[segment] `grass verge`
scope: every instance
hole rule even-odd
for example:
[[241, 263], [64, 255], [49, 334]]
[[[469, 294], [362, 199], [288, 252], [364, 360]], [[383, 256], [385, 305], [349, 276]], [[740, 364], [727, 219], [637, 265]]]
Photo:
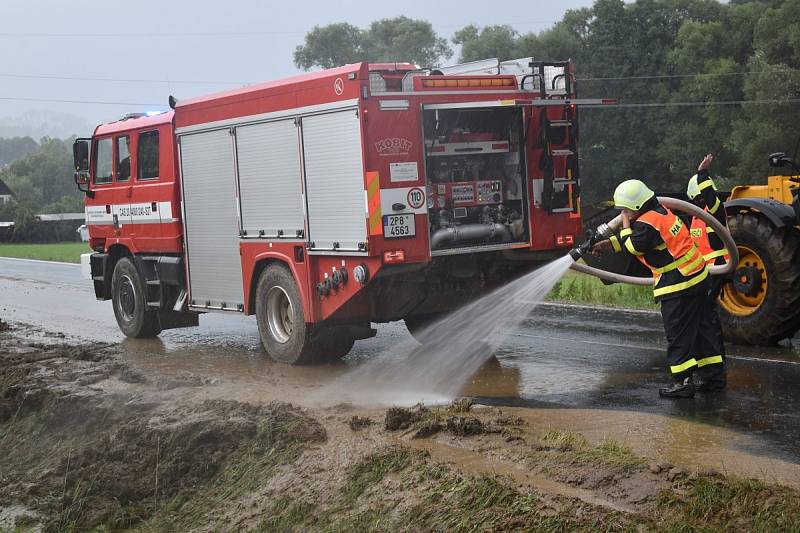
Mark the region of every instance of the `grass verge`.
[[348, 473], [347, 480], [343, 493], [347, 499], [354, 501], [370, 486], [379, 482], [389, 473], [401, 471], [410, 465], [414, 456], [412, 450], [399, 446], [393, 446], [387, 449], [370, 454], [363, 460], [352, 467]]
[[663, 518], [661, 528], [670, 531], [731, 531], [770, 532], [779, 531], [800, 532], [800, 496], [797, 491], [784, 487], [767, 485], [757, 480], [717, 475], [686, 479], [684, 486], [676, 490], [663, 490], [659, 498], [658, 506]]
[[558, 509], [553, 508], [539, 499], [535, 494], [521, 491], [507, 478], [493, 474], [465, 475], [446, 470], [444, 475], [427, 490], [423, 500], [408, 511], [399, 523], [408, 524], [409, 530], [426, 532], [443, 531], [465, 532], [472, 531], [519, 531], [542, 532], [569, 531], [620, 531], [630, 524], [628, 520], [614, 512], [593, 508], [579, 502], [566, 502]]
[[541, 449], [546, 450], [555, 450], [560, 458], [569, 462], [594, 465], [601, 465], [629, 471], [641, 466], [645, 463], [644, 459], [634, 454], [629, 446], [609, 439], [592, 446], [581, 434], [554, 430], [550, 430], [541, 437]]
[[653, 300], [652, 288], [648, 287], [623, 284], [604, 285], [599, 279], [585, 274], [574, 272], [567, 272], [556, 284], [547, 296], [547, 300], [551, 301], [592, 305], [602, 305], [615, 307], [641, 309], [658, 309], [658, 305]]
[[75, 263], [80, 263], [80, 254], [90, 252], [88, 244], [83, 242], [64, 242], [62, 243], [26, 244], [0, 244], [0, 257], [4, 257]]

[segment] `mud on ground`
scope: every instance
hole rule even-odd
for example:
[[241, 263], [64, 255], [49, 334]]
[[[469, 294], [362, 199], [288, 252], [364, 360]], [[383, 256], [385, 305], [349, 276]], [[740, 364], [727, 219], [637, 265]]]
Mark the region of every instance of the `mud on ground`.
[[372, 409], [343, 405], [310, 409], [279, 402], [280, 390], [264, 390], [263, 401], [243, 401], [212, 377], [185, 373], [168, 376], [152, 375], [125, 362], [119, 345], [67, 343], [62, 336], [19, 325], [12, 327], [0, 327], [0, 510], [0, 529], [62, 531], [94, 529], [308, 531], [463, 531], [484, 530], [553, 531], [722, 529], [748, 531], [800, 531], [800, 497], [795, 488], [687, 468], [636, 455], [627, 445], [609, 440], [591, 441], [578, 433], [539, 426], [522, 410], [487, 408], [462, 399], [447, 407]]

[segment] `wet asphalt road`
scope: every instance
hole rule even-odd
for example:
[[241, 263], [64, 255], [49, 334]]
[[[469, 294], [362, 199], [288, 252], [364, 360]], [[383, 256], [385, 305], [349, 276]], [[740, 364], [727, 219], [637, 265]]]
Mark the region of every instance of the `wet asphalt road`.
[[[657, 388], [669, 380], [664, 365], [664, 342], [659, 315], [645, 312], [612, 311], [570, 306], [542, 305], [533, 310], [523, 324], [508, 337], [496, 355], [501, 368], [478, 377], [469, 392], [489, 404], [552, 408], [613, 409], [654, 413], [728, 428], [744, 437], [734, 445], [749, 451], [800, 463], [800, 346], [788, 342], [773, 348], [728, 345], [728, 391], [715, 394], [698, 394], [694, 400], [668, 401], [657, 398]], [[127, 347], [137, 348], [137, 341], [125, 340], [116, 325], [110, 303], [95, 301], [89, 281], [81, 279], [78, 265], [0, 259], [0, 318], [27, 323], [87, 340], [125, 343]], [[214, 314], [202, 316], [200, 327], [164, 332], [156, 348], [168, 359], [191, 350], [191, 360], [208, 369], [218, 364], [251, 367], [263, 359], [254, 318]], [[379, 326], [376, 338], [358, 342], [345, 363], [356, 365], [409, 336], [401, 322]]]

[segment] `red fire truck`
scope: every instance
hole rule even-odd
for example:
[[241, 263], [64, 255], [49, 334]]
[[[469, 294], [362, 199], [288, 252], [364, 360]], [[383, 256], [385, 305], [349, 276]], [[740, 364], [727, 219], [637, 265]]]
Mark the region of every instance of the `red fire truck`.
[[543, 261], [564, 255], [580, 231], [577, 105], [607, 102], [577, 99], [571, 62], [547, 63], [527, 59], [505, 62], [491, 60], [428, 71], [407, 63], [359, 63], [197, 98], [170, 102], [171, 111], [153, 115], [132, 114], [96, 128], [92, 137], [75, 142], [76, 182], [86, 194], [86, 218], [93, 252], [83, 257], [98, 299], [111, 300], [119, 327], [129, 337], [151, 337], [165, 329], [197, 325], [199, 314], [210, 312], [255, 314], [265, 350], [275, 361], [305, 363], [341, 358], [356, 341], [376, 334], [371, 324], [404, 319], [412, 334], [430, 321]]

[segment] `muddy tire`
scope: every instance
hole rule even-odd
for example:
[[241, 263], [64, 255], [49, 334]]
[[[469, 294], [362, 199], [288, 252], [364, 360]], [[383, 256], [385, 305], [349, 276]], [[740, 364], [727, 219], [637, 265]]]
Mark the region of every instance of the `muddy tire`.
[[147, 309], [145, 297], [145, 284], [141, 275], [131, 258], [123, 257], [116, 264], [112, 276], [112, 284], [111, 288], [113, 309], [119, 328], [126, 336], [134, 338], [149, 338], [157, 336], [162, 330], [158, 316], [157, 311]]
[[773, 344], [794, 334], [800, 325], [800, 234], [791, 227], [777, 228], [765, 217], [752, 214], [739, 214], [729, 219], [729, 228], [739, 250], [740, 258], [734, 277], [734, 281], [725, 285], [719, 298], [719, 316], [726, 339], [738, 343], [760, 345]]
[[355, 343], [355, 339], [349, 331], [345, 328], [329, 327], [331, 328], [324, 328], [316, 332], [312, 340], [312, 345], [311, 349], [315, 362], [335, 362], [346, 356], [350, 351]]
[[256, 291], [256, 312], [258, 327], [262, 343], [268, 355], [275, 361], [290, 364], [310, 364], [318, 362], [314, 355], [313, 336], [312, 325], [306, 323], [302, 302], [297, 284], [288, 269], [280, 265], [272, 264], [261, 273]]
[[409, 316], [404, 319], [405, 325], [409, 332], [418, 343], [424, 344], [422, 333], [429, 325], [444, 317], [446, 313], [428, 313]]

